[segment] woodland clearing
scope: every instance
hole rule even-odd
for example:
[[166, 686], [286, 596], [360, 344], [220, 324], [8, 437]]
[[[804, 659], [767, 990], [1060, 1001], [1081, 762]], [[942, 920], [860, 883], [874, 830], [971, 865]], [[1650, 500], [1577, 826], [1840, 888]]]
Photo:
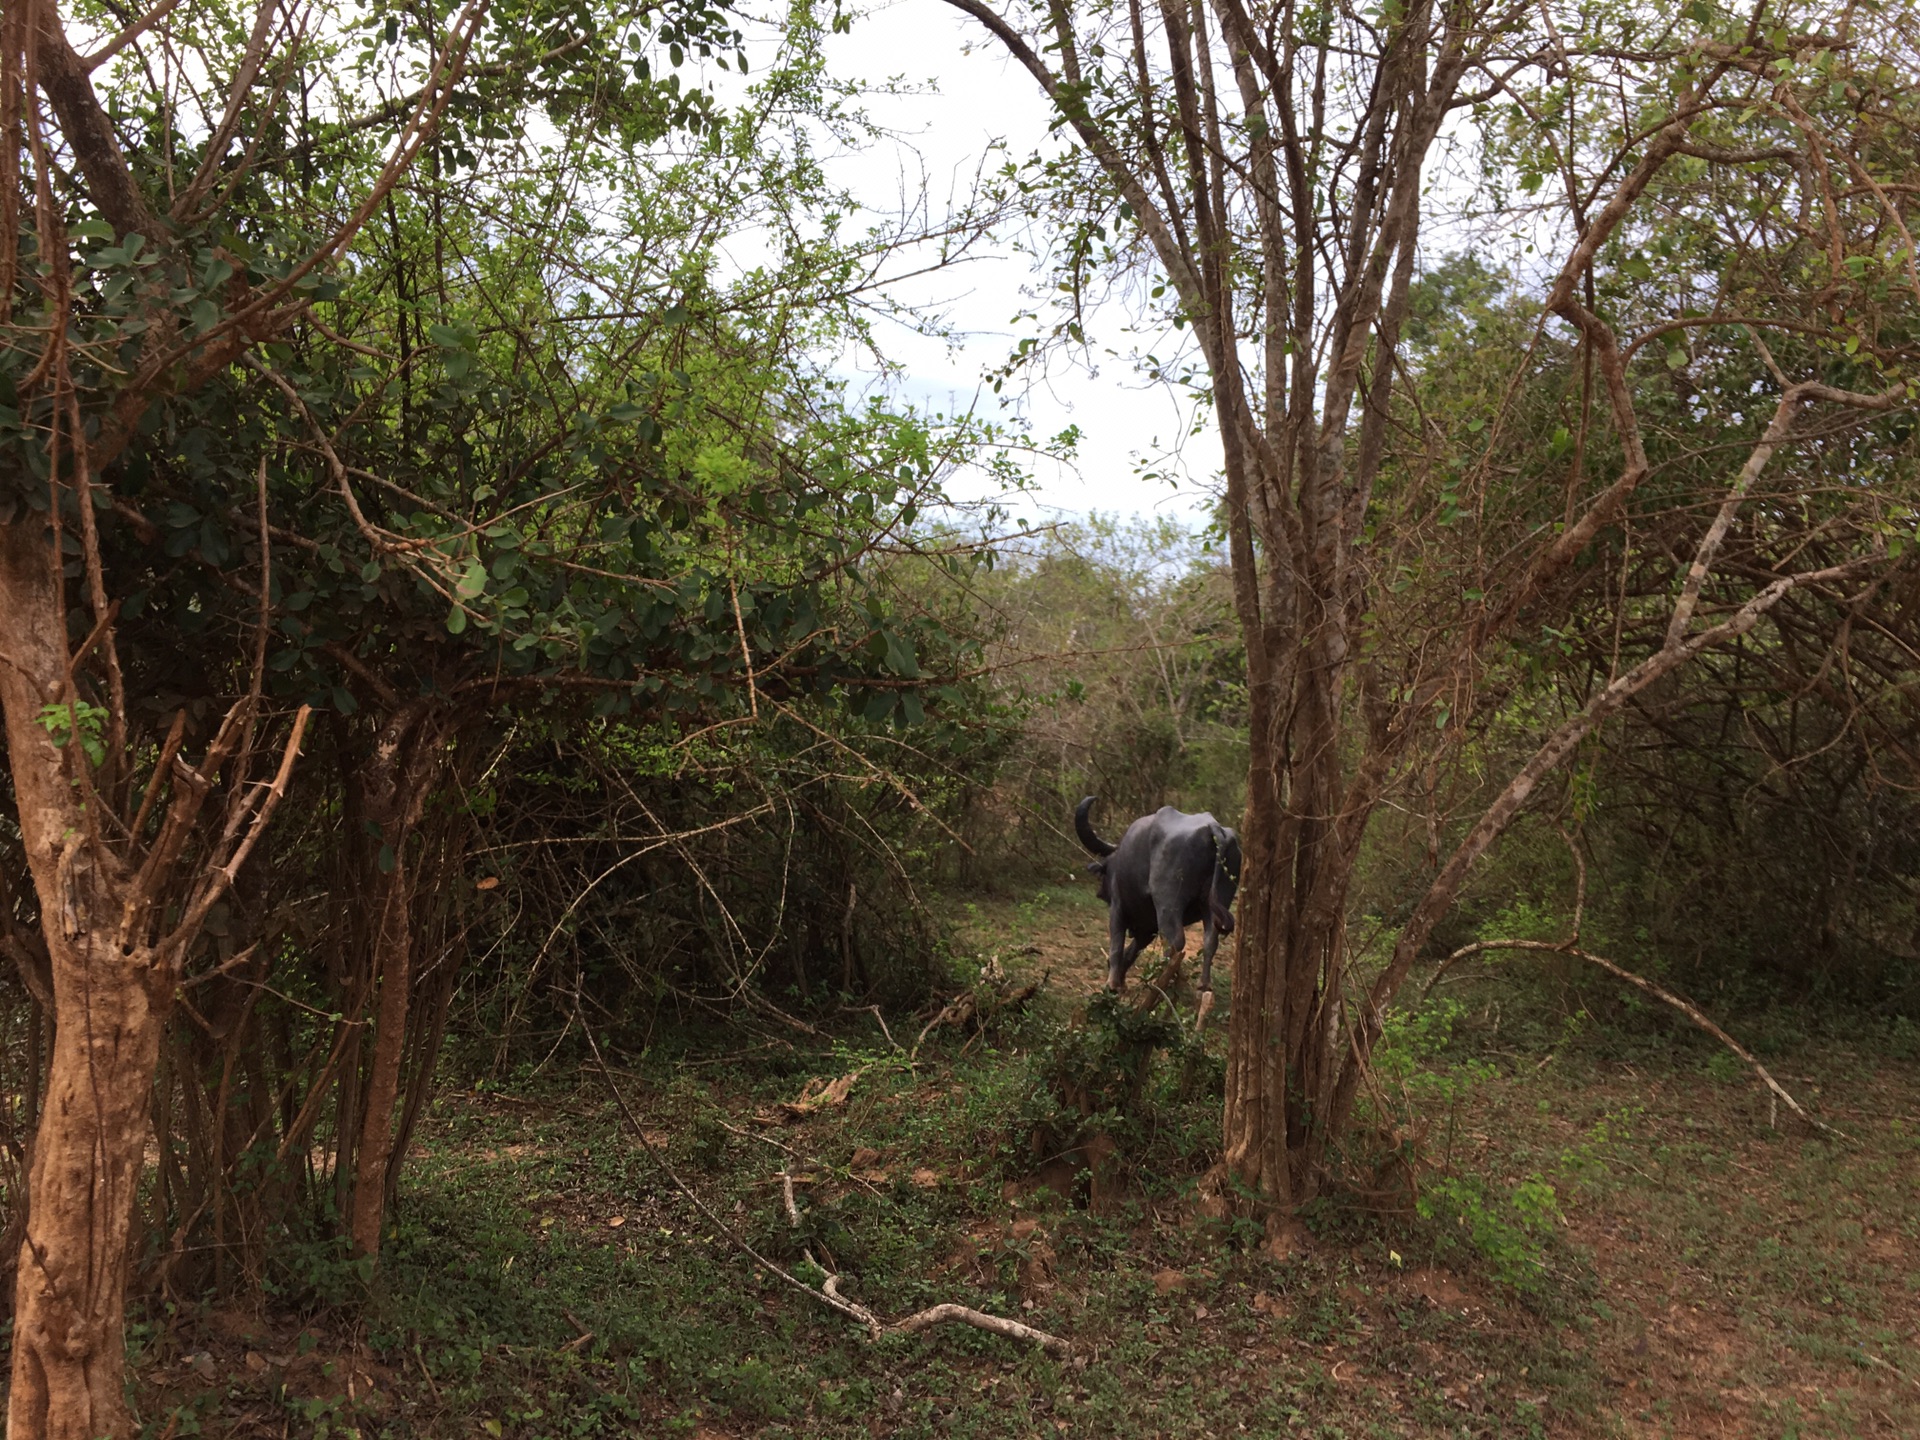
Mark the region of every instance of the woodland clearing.
[[[1920, 1063], [1909, 1029], [1849, 1040], [1802, 1030], [1784, 1013], [1749, 1039], [1850, 1144], [1819, 1139], [1785, 1116], [1771, 1129], [1766, 1094], [1706, 1040], [1581, 975], [1514, 968], [1460, 978], [1453, 1021], [1406, 1075], [1433, 1130], [1421, 1186], [1468, 1200], [1395, 1215], [1333, 1194], [1308, 1216], [1299, 1254], [1277, 1261], [1196, 1221], [1192, 1186], [1205, 1161], [1213, 1099], [1161, 1106], [1111, 1184], [1068, 1175], [1057, 1197], [1014, 1140], [1029, 1056], [1084, 1005], [1100, 976], [1099, 907], [1076, 885], [1016, 899], [954, 900], [964, 967], [996, 959], [1011, 977], [1044, 980], [1030, 1007], [969, 1036], [935, 1032], [912, 1065], [861, 1015], [813, 1044], [662, 1028], [645, 1054], [615, 1057], [611, 1070], [669, 1164], [745, 1237], [788, 1263], [798, 1258], [781, 1213], [780, 1174], [792, 1170], [809, 1240], [852, 1278], [851, 1294], [887, 1314], [949, 1299], [1023, 1319], [1073, 1341], [1072, 1361], [959, 1328], [868, 1343], [855, 1326], [775, 1284], [688, 1208], [628, 1133], [599, 1076], [548, 1071], [443, 1093], [425, 1123], [377, 1301], [369, 1310], [326, 1303], [355, 1282], [324, 1270], [259, 1314], [185, 1310], [141, 1330], [142, 1409], [150, 1433], [572, 1436], [623, 1433], [723, 1436], [1615, 1436], [1746, 1437], [1912, 1435], [1920, 1425]], [[770, 1126], [765, 1119], [817, 1078], [858, 1072], [843, 1104]], [[1530, 1177], [1554, 1187], [1550, 1223], [1534, 1231], [1504, 1218], [1498, 1200]]]

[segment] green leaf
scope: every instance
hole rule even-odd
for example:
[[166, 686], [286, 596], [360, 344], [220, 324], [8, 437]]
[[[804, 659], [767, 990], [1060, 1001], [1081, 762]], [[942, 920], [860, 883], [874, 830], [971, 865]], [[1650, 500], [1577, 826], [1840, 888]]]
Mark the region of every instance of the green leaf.
[[481, 561], [477, 557], [469, 563], [456, 585], [456, 595], [463, 600], [473, 599], [484, 591], [487, 578], [486, 570]]
[[464, 607], [457, 603], [450, 610], [446, 620], [446, 629], [450, 634], [458, 635], [464, 632], [468, 624], [468, 615]]
[[885, 632], [885, 651], [887, 667], [902, 678], [917, 678], [920, 672], [911, 642], [892, 632]]

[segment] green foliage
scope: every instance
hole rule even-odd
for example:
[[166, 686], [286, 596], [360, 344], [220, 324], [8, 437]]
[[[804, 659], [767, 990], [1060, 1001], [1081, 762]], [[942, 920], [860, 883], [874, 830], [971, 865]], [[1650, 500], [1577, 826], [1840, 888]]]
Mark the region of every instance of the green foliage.
[[1013, 1122], [1014, 1144], [1006, 1159], [1016, 1173], [1027, 1173], [1044, 1161], [1087, 1154], [1095, 1166], [1115, 1164], [1144, 1178], [1167, 1177], [1195, 1171], [1218, 1147], [1217, 1110], [1225, 1069], [1169, 1004], [1140, 1009], [1135, 999], [1101, 991], [1088, 1002], [1085, 1013], [1063, 1026], [1027, 1060], [1025, 1088]]
[[999, 565], [973, 582], [980, 614], [992, 618], [986, 652], [998, 669], [994, 699], [1004, 706], [1010, 734], [993, 783], [966, 796], [967, 837], [973, 848], [962, 873], [970, 881], [1057, 876], [1085, 857], [1059, 844], [1063, 821], [1083, 794], [1097, 793], [1103, 801], [1095, 821], [1117, 827], [1164, 804], [1215, 812], [1227, 825], [1237, 823], [1245, 779], [1245, 661], [1217, 539], [1164, 518], [1124, 520], [1095, 513], [1083, 522], [1054, 528], [1028, 548], [1004, 547]]
[[97, 768], [105, 761], [105, 728], [110, 715], [106, 708], [80, 699], [44, 705], [36, 718], [56, 746], [64, 749], [77, 738], [81, 749], [91, 765]]
[[1407, 1124], [1442, 1107], [1450, 1111], [1472, 1097], [1476, 1089], [1495, 1073], [1487, 1060], [1459, 1052], [1457, 1033], [1465, 1016], [1465, 1007], [1455, 999], [1444, 997], [1432, 1003], [1389, 1011], [1372, 1063], [1378, 1079], [1398, 1097], [1403, 1108], [1396, 1121]]
[[1622, 1107], [1593, 1121], [1575, 1144], [1566, 1148], [1559, 1157], [1558, 1170], [1568, 1183], [1581, 1192], [1597, 1193], [1610, 1188], [1617, 1183], [1616, 1167], [1645, 1115], [1645, 1105], [1634, 1104]]
[[[919, 1002], [939, 974], [941, 938], [917, 900], [956, 795], [1000, 737], [978, 686], [978, 629], [951, 594], [983, 562], [979, 546], [927, 538], [946, 473], [996, 430], [848, 391], [835, 363], [869, 335], [871, 264], [910, 240], [907, 223], [857, 230], [816, 152], [871, 138], [847, 88], [823, 72], [823, 23], [799, 6], [729, 106], [694, 81], [712, 66], [745, 73], [740, 16], [702, 3], [631, 10], [513, 0], [491, 11], [430, 141], [387, 193], [364, 205], [450, 21], [442, 11], [320, 6], [240, 96], [238, 144], [215, 155], [193, 76], [225, 81], [245, 55], [253, 12], [219, 2], [168, 20], [169, 59], [158, 79], [141, 42], [95, 72], [149, 207], [170, 219], [142, 236], [97, 215], [92, 190], [55, 175], [53, 257], [30, 225], [18, 238], [26, 275], [72, 269], [73, 315], [50, 319], [55, 284], [22, 289], [0, 374], [0, 525], [41, 527], [54, 505], [70, 557], [92, 523], [110, 617], [71, 605], [72, 639], [112, 626], [76, 672], [77, 699], [39, 715], [51, 736], [114, 772], [128, 830], [140, 793], [177, 716], [193, 756], [265, 654], [263, 733], [299, 703], [318, 711], [274, 835], [189, 962], [206, 983], [176, 1016], [155, 1101], [165, 1117], [146, 1263], [180, 1294], [268, 1287], [286, 1304], [347, 1306], [371, 1273], [339, 1248], [377, 1031], [375, 933], [400, 928], [413, 966], [399, 1135], [417, 1121], [457, 993], [453, 1048], [499, 1072], [563, 1059], [583, 1004], [615, 1041], [641, 1049], [665, 1010]], [[53, 418], [73, 420], [105, 441], [89, 493], [54, 484]], [[38, 383], [39, 333], [70, 337], [71, 394]], [[388, 806], [396, 773], [421, 777], [417, 804]], [[37, 918], [6, 888], [9, 924]], [[104, 753], [123, 721], [127, 754]]]
[[1434, 1226], [1435, 1241], [1442, 1254], [1464, 1254], [1484, 1265], [1495, 1279], [1524, 1293], [1544, 1290], [1548, 1274], [1547, 1242], [1561, 1216], [1554, 1186], [1535, 1175], [1505, 1190], [1478, 1176], [1444, 1175], [1425, 1183], [1416, 1205], [1420, 1218]]

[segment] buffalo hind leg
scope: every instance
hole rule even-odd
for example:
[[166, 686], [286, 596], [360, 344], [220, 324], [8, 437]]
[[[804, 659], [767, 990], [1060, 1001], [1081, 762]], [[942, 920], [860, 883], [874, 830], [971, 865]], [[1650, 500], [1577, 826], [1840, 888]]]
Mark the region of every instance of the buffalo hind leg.
[[1180, 985], [1180, 964], [1184, 956], [1185, 946], [1185, 929], [1179, 909], [1162, 907], [1157, 912], [1159, 935], [1168, 959], [1166, 974], [1176, 988]]
[[1199, 988], [1202, 993], [1211, 992], [1211, 968], [1222, 934], [1210, 913], [1203, 927], [1203, 940], [1201, 955]]
[[1110, 913], [1110, 941], [1108, 989], [1118, 994], [1124, 989], [1126, 975], [1137, 957], [1142, 945], [1140, 940], [1129, 935], [1122, 915], [1117, 904]]
[[1199, 994], [1195, 1022], [1196, 1034], [1205, 1027], [1215, 1002], [1211, 981], [1211, 969], [1214, 956], [1222, 934], [1210, 913], [1204, 927], [1200, 969]]

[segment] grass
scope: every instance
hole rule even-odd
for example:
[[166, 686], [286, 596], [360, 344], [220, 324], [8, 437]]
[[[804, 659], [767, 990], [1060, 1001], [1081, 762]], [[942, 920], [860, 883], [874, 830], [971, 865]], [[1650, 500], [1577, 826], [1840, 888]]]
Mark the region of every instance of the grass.
[[[1859, 1044], [1782, 1034], [1768, 1063], [1855, 1140], [1840, 1146], [1771, 1128], [1765, 1099], [1709, 1049], [1645, 1012], [1593, 1010], [1566, 987], [1498, 975], [1463, 978], [1453, 1004], [1406, 1032], [1390, 1076], [1426, 1133], [1421, 1215], [1384, 1216], [1333, 1198], [1315, 1209], [1308, 1252], [1282, 1262], [1195, 1218], [1190, 1193], [1217, 1131], [1216, 1100], [1159, 1077], [1123, 1156], [1123, 1181], [1076, 1205], [1030, 1183], [1037, 1159], [1024, 1142], [1039, 1073], [1099, 978], [1104, 927], [1081, 890], [956, 910], [965, 949], [1048, 984], [1024, 1011], [971, 1038], [938, 1033], [911, 1066], [868, 1018], [815, 1045], [679, 1035], [616, 1077], [669, 1162], [741, 1238], [792, 1266], [806, 1242], [861, 1301], [891, 1317], [946, 1299], [1021, 1318], [1075, 1341], [1071, 1362], [958, 1327], [870, 1342], [838, 1317], [758, 1272], [729, 1238], [690, 1211], [621, 1123], [598, 1079], [550, 1073], [501, 1090], [446, 1090], [423, 1125], [371, 1301], [349, 1265], [308, 1256], [261, 1315], [214, 1310], [176, 1315], [142, 1333], [140, 1403], [151, 1433], [301, 1436], [1113, 1436], [1827, 1436], [1920, 1435], [1920, 1068]], [[811, 1080], [859, 1072], [845, 1103], [797, 1121], [765, 1124]], [[803, 1232], [784, 1221], [778, 1176], [788, 1165], [801, 1183]]]

